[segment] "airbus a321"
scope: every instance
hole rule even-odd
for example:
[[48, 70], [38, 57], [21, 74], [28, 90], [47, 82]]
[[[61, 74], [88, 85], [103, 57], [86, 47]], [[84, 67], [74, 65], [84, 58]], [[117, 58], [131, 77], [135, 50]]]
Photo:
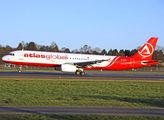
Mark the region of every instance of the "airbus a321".
[[59, 70], [65, 72], [75, 72], [76, 75], [79, 75], [84, 76], [85, 74], [84, 69], [91, 69], [110, 70], [122, 70], [138, 68], [158, 64], [158, 60], [152, 60], [152, 58], [154, 51], [158, 38], [154, 37], [151, 37], [147, 42], [134, 56], [128, 57], [117, 56], [99, 55], [79, 54], [68, 53], [52, 52], [35, 51], [23, 50], [18, 50], [10, 52], [9, 54], [2, 57], [2, 60], [6, 63], [8, 63], [20, 65], [18, 72], [21, 72], [22, 66], [22, 65], [43, 66], [54, 67], [55, 70]]

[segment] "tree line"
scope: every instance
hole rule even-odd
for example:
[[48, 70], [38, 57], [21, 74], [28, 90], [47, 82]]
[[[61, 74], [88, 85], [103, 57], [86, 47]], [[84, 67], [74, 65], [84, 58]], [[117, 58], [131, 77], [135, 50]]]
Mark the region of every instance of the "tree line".
[[[17, 48], [13, 48], [7, 45], [5, 47], [0, 45], [0, 56], [1, 58], [5, 55], [12, 51], [17, 50], [30, 50], [39, 51], [56, 52], [70, 53], [87, 54], [101, 55], [105, 55], [122, 56], [132, 56], [137, 53], [137, 51], [142, 47], [135, 48], [137, 49], [127, 50], [122, 50], [124, 49], [119, 50], [115, 49], [111, 49], [108, 51], [107, 52], [104, 48], [102, 51], [99, 47], [97, 47], [93, 49], [92, 50], [91, 46], [85, 45], [79, 49], [77, 49], [70, 51], [70, 49], [65, 47], [62, 47], [59, 51], [58, 45], [54, 42], [50, 43], [52, 44], [48, 46], [43, 45], [39, 45], [33, 42], [27, 43], [29, 42], [25, 43], [23, 40], [18, 46]], [[164, 47], [157, 45], [155, 51], [153, 55], [153, 59], [158, 60], [164, 61]], [[0, 58], [0, 64], [4, 63]]]

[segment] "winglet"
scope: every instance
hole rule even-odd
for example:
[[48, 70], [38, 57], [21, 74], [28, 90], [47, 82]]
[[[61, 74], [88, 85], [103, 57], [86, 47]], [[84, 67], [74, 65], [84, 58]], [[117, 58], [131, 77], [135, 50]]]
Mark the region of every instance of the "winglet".
[[155, 48], [158, 38], [155, 37], [151, 37], [153, 38], [150, 38], [144, 46], [133, 56], [132, 55], [133, 58], [146, 59], [151, 59], [153, 55]]

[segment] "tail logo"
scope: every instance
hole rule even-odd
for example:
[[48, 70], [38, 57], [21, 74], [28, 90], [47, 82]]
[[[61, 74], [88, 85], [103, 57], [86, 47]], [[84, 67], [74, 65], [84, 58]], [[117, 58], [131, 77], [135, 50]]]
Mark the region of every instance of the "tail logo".
[[153, 46], [149, 43], [146, 43], [139, 52], [138, 50], [138, 53], [143, 57], [148, 57], [152, 55], [154, 50]]

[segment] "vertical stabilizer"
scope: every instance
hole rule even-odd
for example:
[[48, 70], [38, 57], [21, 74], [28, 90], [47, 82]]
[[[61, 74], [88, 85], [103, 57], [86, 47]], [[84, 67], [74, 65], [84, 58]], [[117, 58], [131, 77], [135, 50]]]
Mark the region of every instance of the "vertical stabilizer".
[[151, 59], [153, 55], [155, 48], [158, 38], [154, 37], [150, 38], [144, 46], [133, 56], [132, 55], [133, 58], [144, 59]]

